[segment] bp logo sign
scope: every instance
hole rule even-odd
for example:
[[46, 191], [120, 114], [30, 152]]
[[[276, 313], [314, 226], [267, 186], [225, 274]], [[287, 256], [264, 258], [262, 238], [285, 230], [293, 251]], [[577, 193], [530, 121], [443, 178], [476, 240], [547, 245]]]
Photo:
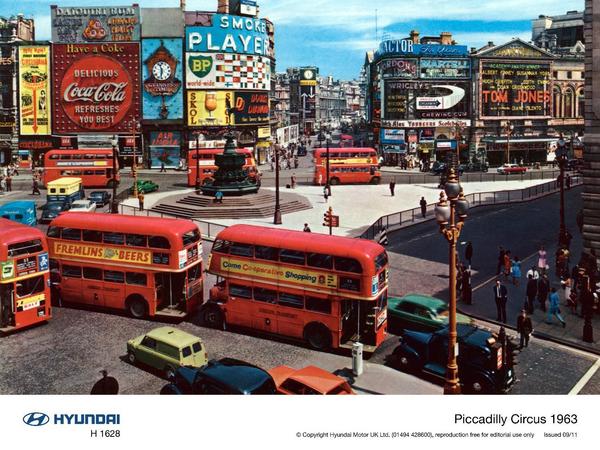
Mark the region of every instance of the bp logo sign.
[[23, 417], [23, 421], [26, 425], [33, 426], [39, 426], [46, 425], [49, 421], [49, 416], [43, 413], [39, 412], [32, 412], [27, 414]]
[[199, 78], [203, 78], [209, 74], [213, 66], [213, 61], [212, 56], [204, 55], [200, 55], [196, 56], [190, 56], [188, 62], [189, 68], [195, 76]]

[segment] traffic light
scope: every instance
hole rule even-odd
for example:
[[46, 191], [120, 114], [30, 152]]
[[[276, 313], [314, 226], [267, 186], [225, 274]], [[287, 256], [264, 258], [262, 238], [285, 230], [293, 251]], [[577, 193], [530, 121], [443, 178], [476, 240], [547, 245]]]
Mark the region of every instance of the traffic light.
[[324, 219], [323, 226], [327, 226], [327, 227], [331, 226], [331, 210], [329, 210], [325, 213], [324, 214]]

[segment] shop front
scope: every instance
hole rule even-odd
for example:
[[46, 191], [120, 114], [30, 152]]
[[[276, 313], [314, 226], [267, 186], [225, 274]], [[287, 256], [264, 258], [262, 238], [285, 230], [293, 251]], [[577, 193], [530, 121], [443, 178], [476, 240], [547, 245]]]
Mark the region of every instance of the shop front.
[[507, 162], [511, 163], [524, 165], [545, 164], [554, 159], [551, 152], [552, 144], [558, 139], [555, 137], [531, 137], [513, 138], [509, 139], [505, 136], [503, 137], [486, 137], [481, 142], [485, 144], [486, 158], [490, 166], [499, 166]]

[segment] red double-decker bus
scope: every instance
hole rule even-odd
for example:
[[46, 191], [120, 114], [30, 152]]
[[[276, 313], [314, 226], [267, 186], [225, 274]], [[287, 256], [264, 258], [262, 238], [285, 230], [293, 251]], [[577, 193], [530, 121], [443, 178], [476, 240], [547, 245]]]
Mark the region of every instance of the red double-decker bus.
[[184, 317], [203, 302], [203, 277], [201, 237], [198, 228], [192, 221], [186, 220], [92, 213], [65, 212], [52, 221], [47, 233], [49, 246], [51, 270], [56, 278], [58, 301], [127, 311], [132, 316], [136, 318], [161, 316]]
[[45, 235], [38, 229], [5, 219], [0, 218], [0, 332], [8, 332], [49, 320], [51, 316], [51, 307], [49, 281], [49, 259], [47, 243]]
[[373, 351], [384, 341], [387, 325], [388, 258], [384, 248], [372, 241], [246, 225], [233, 225], [218, 234], [211, 252], [208, 271], [218, 277], [216, 286], [211, 289], [209, 301], [203, 306], [202, 317], [207, 325], [218, 327], [233, 325], [302, 340], [315, 349], [351, 348], [353, 342], [360, 341], [368, 353]]
[[[378, 162], [377, 152], [371, 148], [329, 148], [329, 181], [331, 185], [361, 183], [379, 184], [381, 180], [381, 175]], [[327, 182], [327, 149], [319, 148], [314, 151], [315, 164], [314, 183], [317, 185], [325, 185]]]
[[[82, 185], [87, 188], [90, 187], [112, 187], [113, 179], [113, 153], [112, 149], [79, 149], [77, 150], [50, 150], [45, 154], [44, 159], [43, 184], [47, 185], [48, 182], [64, 177], [78, 177], [82, 179]], [[117, 165], [116, 170], [116, 182], [118, 183], [120, 179], [118, 164], [116, 160]]]
[[[213, 180], [214, 174], [217, 169], [215, 162], [215, 155], [224, 153], [224, 149], [200, 149], [197, 153], [196, 150], [189, 150], [188, 155], [188, 186], [195, 186], [196, 182], [196, 161], [198, 156], [199, 161], [198, 165], [200, 170], [200, 184], [202, 185], [209, 181]], [[239, 148], [235, 150], [245, 156], [245, 163], [243, 169], [248, 171], [250, 180], [256, 182], [259, 176], [255, 159], [251, 149], [243, 148]]]

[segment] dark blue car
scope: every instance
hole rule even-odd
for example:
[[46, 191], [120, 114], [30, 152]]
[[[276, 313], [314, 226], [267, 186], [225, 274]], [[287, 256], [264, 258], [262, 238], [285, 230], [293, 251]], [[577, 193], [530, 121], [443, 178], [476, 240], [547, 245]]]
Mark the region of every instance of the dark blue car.
[[245, 362], [229, 358], [218, 360], [212, 360], [205, 366], [201, 368], [182, 367], [177, 370], [175, 376], [170, 383], [163, 387], [160, 393], [165, 394], [235, 395], [267, 395], [276, 394], [275, 384], [270, 374], [260, 368]]
[[94, 203], [99, 207], [102, 207], [109, 203], [111, 198], [111, 194], [106, 191], [94, 191], [89, 194], [88, 199]]
[[[512, 342], [508, 340], [504, 343], [498, 340], [498, 336], [489, 331], [473, 325], [463, 324], [457, 324], [457, 330], [459, 349], [458, 356], [459, 378], [465, 392], [480, 394], [502, 393], [508, 391], [515, 382], [514, 368], [514, 348]], [[413, 331], [405, 331], [402, 336], [400, 345], [395, 349], [388, 362], [393, 366], [408, 372], [414, 372], [427, 374], [443, 380], [445, 376], [448, 354], [448, 326], [433, 333], [429, 333]]]

